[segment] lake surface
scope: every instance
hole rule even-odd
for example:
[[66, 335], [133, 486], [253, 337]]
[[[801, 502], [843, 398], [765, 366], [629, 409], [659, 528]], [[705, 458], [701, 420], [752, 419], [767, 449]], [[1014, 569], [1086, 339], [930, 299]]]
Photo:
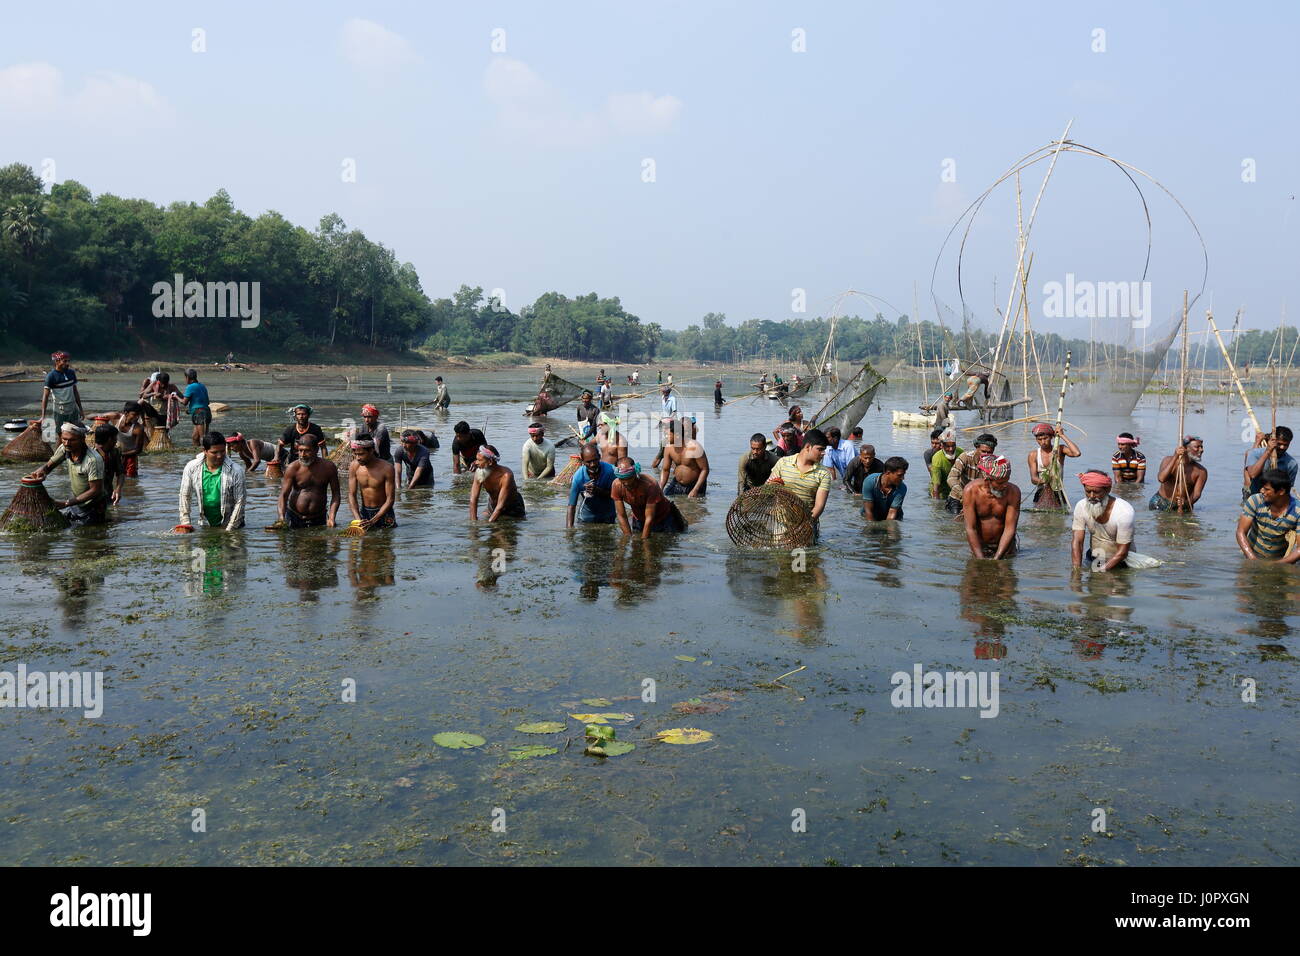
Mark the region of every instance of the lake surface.
[[[416, 406], [433, 398], [432, 374], [394, 370], [391, 393], [379, 375], [350, 388], [332, 372], [287, 382], [242, 372], [205, 375], [213, 400], [233, 406], [213, 427], [274, 440], [295, 401], [311, 402], [326, 432], [373, 400], [394, 433], [403, 421], [437, 428], [436, 487], [400, 493], [396, 531], [346, 539], [336, 529], [268, 534], [279, 488], [250, 475], [247, 530], [171, 536], [183, 454], [144, 456], [110, 527], [23, 538], [0, 534], [0, 669], [103, 671], [105, 712], [96, 720], [65, 709], [0, 709], [0, 860], [12, 864], [827, 864], [1206, 865], [1295, 864], [1300, 857], [1296, 794], [1298, 569], [1245, 563], [1232, 542], [1239, 507], [1242, 413], [1219, 404], [1189, 415], [1188, 430], [1205, 438], [1209, 485], [1195, 516], [1156, 515], [1144, 509], [1153, 487], [1120, 493], [1138, 508], [1136, 549], [1166, 562], [1149, 572], [1071, 573], [1067, 516], [1028, 512], [1021, 523], [1022, 554], [1008, 562], [970, 561], [961, 527], [925, 494], [926, 430], [891, 428], [890, 409], [916, 410], [918, 386], [886, 386], [863, 425], [879, 456], [904, 455], [914, 465], [902, 524], [867, 526], [850, 497], [835, 490], [807, 561], [735, 548], [724, 532], [738, 458], [753, 431], [769, 432], [786, 417], [776, 402], [748, 399], [714, 410], [711, 373], [678, 373], [682, 407], [697, 414], [713, 470], [706, 500], [679, 500], [690, 533], [626, 542], [609, 526], [564, 530], [565, 495], [541, 482], [524, 485], [529, 518], [511, 526], [468, 523], [468, 478], [450, 475], [451, 425], [461, 418], [482, 429], [516, 471], [536, 372], [445, 373], [454, 403], [446, 416]], [[972, 708], [894, 708], [892, 674], [922, 670], [998, 673], [999, 710], [990, 720]], [[1086, 432], [1077, 469], [1108, 466], [1118, 430], [1140, 434], [1152, 476], [1176, 437], [1176, 408], [1148, 396], [1131, 419], [1065, 416]], [[610, 759], [584, 756], [580, 712], [630, 712], [616, 736], [637, 749]], [[107, 411], [134, 396], [139, 377], [95, 374], [82, 387], [88, 411]], [[35, 414], [39, 385], [0, 385], [4, 417]], [[1016, 482], [1027, 489], [1025, 426], [1000, 429]], [[654, 741], [659, 730], [706, 729], [713, 739], [686, 747]], [[447, 730], [482, 735], [485, 745], [454, 751], [432, 741]], [[0, 496], [6, 503], [29, 466], [0, 464]], [[562, 734], [529, 735], [513, 728], [535, 720], [566, 723]], [[515, 761], [509, 750], [534, 743], [557, 748], [554, 755]], [[550, 438], [566, 434], [571, 405], [548, 418]], [[728, 374], [725, 393], [744, 393], [749, 380]], [[633, 411], [656, 413], [654, 389]], [[1243, 678], [1254, 682], [1255, 701], [1243, 702]], [[633, 450], [647, 467], [654, 449]]]

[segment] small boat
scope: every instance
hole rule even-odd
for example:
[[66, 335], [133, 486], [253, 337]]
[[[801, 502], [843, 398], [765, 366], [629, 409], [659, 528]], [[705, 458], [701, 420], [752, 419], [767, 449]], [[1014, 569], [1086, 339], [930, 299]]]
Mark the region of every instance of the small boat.
[[892, 423], [894, 427], [905, 427], [930, 428], [933, 418], [924, 414], [893, 410], [892, 415]]
[[3, 426], [3, 430], [9, 432], [21, 432], [27, 429], [29, 423], [27, 419], [15, 418], [5, 422]]

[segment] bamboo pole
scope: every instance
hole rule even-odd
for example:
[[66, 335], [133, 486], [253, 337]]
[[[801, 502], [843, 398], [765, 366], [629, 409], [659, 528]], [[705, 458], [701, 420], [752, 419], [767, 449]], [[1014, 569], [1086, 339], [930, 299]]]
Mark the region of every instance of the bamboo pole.
[[1186, 483], [1186, 471], [1185, 448], [1182, 441], [1185, 434], [1185, 408], [1188, 352], [1188, 293], [1185, 289], [1182, 316], [1182, 339], [1180, 363], [1177, 448], [1184, 451], [1183, 461], [1179, 462], [1175, 488], [1175, 502], [1180, 504], [1179, 510], [1188, 510], [1188, 491]]
[[1224, 344], [1220, 333], [1213, 319], [1212, 310], [1207, 310], [1207, 320], [1210, 328], [1213, 332], [1234, 383], [1248, 415], [1257, 432], [1262, 434], [1263, 430], [1257, 418], [1239, 378], [1235, 365]]
[[[1052, 468], [1059, 470], [1060, 488], [1052, 491], [1058, 491], [1065, 502], [1066, 508], [1070, 507], [1069, 497], [1064, 485], [1063, 459], [1060, 453], [1060, 441], [1059, 434], [1054, 434], [1052, 444]], [[1059, 398], [1055, 432], [1059, 433], [1062, 427], [1064, 406], [1069, 377], [1072, 353], [1067, 349], [1061, 388]]]

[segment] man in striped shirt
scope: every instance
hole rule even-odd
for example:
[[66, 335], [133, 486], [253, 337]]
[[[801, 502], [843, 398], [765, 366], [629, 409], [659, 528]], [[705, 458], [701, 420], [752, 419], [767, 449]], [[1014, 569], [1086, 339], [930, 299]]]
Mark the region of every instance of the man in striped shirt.
[[820, 463], [830, 441], [820, 429], [810, 429], [804, 436], [804, 444], [799, 452], [780, 459], [773, 468], [767, 483], [779, 484], [802, 500], [809, 509], [815, 525], [825, 507], [831, 483], [831, 472]]
[[1288, 473], [1280, 469], [1270, 469], [1263, 473], [1259, 492], [1250, 496], [1242, 505], [1242, 516], [1237, 523], [1236, 540], [1245, 558], [1294, 564], [1300, 557], [1300, 547], [1287, 554], [1287, 534], [1300, 528], [1300, 504], [1291, 497], [1292, 483]]

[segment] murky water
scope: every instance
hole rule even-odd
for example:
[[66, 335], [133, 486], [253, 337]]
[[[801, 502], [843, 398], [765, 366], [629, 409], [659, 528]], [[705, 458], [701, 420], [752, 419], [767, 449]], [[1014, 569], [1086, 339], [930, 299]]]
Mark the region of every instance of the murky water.
[[[391, 429], [405, 421], [437, 427], [436, 488], [401, 493], [396, 532], [351, 539], [329, 530], [268, 534], [277, 489], [252, 477], [247, 531], [171, 537], [182, 455], [146, 456], [110, 527], [26, 539], [0, 535], [0, 670], [103, 670], [107, 702], [97, 721], [66, 710], [0, 709], [0, 858], [11, 863], [769, 863], [1248, 864], [1298, 861], [1295, 633], [1300, 570], [1243, 563], [1231, 539], [1240, 501], [1241, 415], [1217, 405], [1188, 417], [1206, 443], [1210, 482], [1196, 516], [1152, 515], [1137, 491], [1138, 549], [1167, 562], [1155, 571], [1071, 575], [1067, 518], [1059, 514], [1026, 514], [1019, 558], [1002, 563], [969, 561], [961, 529], [924, 492], [924, 430], [891, 428], [889, 409], [915, 409], [916, 386], [890, 387], [863, 425], [879, 454], [908, 456], [914, 467], [903, 525], [866, 527], [848, 496], [835, 492], [803, 571], [787, 555], [739, 552], [723, 530], [738, 458], [754, 430], [768, 432], [785, 417], [774, 402], [746, 400], [714, 411], [711, 374], [683, 382], [683, 402], [697, 412], [713, 469], [708, 499], [681, 502], [691, 532], [626, 543], [608, 526], [564, 531], [564, 495], [540, 483], [524, 487], [530, 517], [516, 526], [469, 525], [466, 479], [449, 473], [450, 426], [461, 417], [482, 428], [516, 469], [534, 373], [447, 375], [455, 404], [447, 417], [412, 407], [432, 397], [432, 376], [401, 371], [391, 392], [321, 374], [317, 385], [212, 373], [211, 396], [234, 407], [213, 426], [274, 439], [292, 402], [309, 401], [327, 426], [376, 401]], [[999, 715], [984, 720], [975, 709], [894, 708], [890, 675], [924, 669], [999, 673]], [[1147, 398], [1131, 420], [1066, 415], [1087, 431], [1081, 467], [1107, 467], [1117, 430], [1140, 433], [1153, 471], [1175, 435], [1175, 409]], [[582, 755], [582, 725], [568, 713], [629, 711], [616, 733], [638, 749], [605, 760]], [[90, 410], [108, 410], [132, 395], [137, 376], [92, 375], [82, 391]], [[5, 417], [33, 412], [36, 385], [0, 386]], [[1022, 487], [1030, 438], [1018, 424], [1000, 431]], [[708, 743], [676, 747], [651, 738], [674, 726], [711, 731]], [[442, 730], [479, 733], [485, 746], [451, 751], [432, 742]], [[524, 721], [565, 721], [563, 735], [526, 735], [513, 729]], [[531, 743], [557, 747], [556, 755], [512, 761], [508, 750]], [[0, 494], [7, 502], [26, 466], [1, 465]], [[573, 410], [559, 409], [549, 434], [562, 435]], [[1243, 703], [1243, 677], [1255, 681], [1256, 701]], [[745, 390], [745, 378], [727, 376], [728, 394]], [[347, 680], [356, 681], [356, 703], [342, 700]], [[207, 832], [194, 832], [195, 809], [203, 809]], [[656, 411], [653, 393], [633, 409]]]

